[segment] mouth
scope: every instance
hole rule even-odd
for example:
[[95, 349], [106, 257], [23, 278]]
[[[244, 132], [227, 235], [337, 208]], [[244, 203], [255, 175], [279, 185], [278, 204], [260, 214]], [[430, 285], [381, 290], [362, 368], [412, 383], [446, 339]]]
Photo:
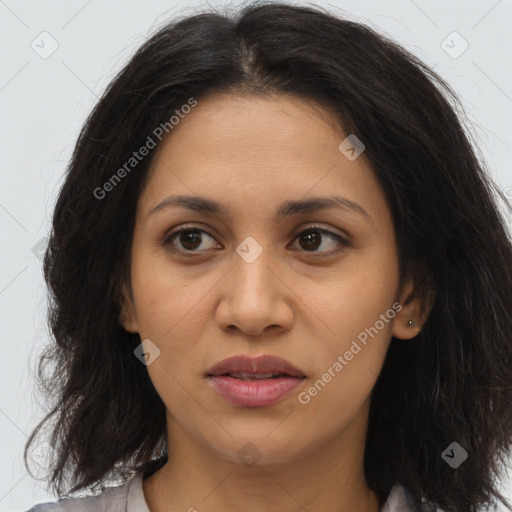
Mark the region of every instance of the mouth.
[[230, 376], [244, 380], [252, 380], [255, 378], [277, 378], [282, 375], [301, 378], [306, 376], [305, 373], [286, 360], [276, 356], [268, 355], [253, 356], [243, 355], [238, 355], [223, 360], [211, 367], [205, 376]]
[[222, 361], [210, 369], [205, 375], [215, 391], [231, 404], [243, 407], [262, 407], [272, 405], [284, 399], [300, 386], [307, 377], [303, 372], [285, 360], [274, 356], [265, 355], [259, 357], [235, 356]]
[[229, 377], [240, 380], [244, 381], [265, 380], [270, 379], [274, 379], [286, 377], [293, 377], [286, 373], [271, 373], [273, 372], [265, 373], [244, 373], [240, 372], [238, 373], [227, 373], [220, 375], [208, 375], [211, 377], [215, 376], [222, 377]]

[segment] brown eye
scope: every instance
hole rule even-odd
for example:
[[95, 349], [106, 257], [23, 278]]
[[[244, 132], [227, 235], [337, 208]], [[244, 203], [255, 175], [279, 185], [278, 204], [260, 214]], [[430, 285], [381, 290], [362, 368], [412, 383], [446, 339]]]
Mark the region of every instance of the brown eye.
[[[202, 252], [197, 250], [204, 242], [204, 237], [214, 240], [206, 231], [196, 228], [183, 228], [168, 235], [165, 239], [163, 243], [164, 246], [173, 246], [172, 250], [179, 252]], [[202, 250], [208, 249], [208, 247], [203, 247]]]
[[[304, 230], [297, 235], [294, 240], [297, 241], [300, 250], [304, 252], [314, 254], [320, 256], [327, 256], [339, 252], [344, 248], [350, 246], [350, 241], [340, 235], [323, 228], [313, 226]], [[204, 230], [197, 227], [185, 227], [168, 234], [162, 244], [174, 252], [189, 255], [199, 254], [215, 248], [215, 239], [208, 233]]]
[[[349, 241], [335, 233], [325, 229], [317, 227], [309, 227], [301, 232], [296, 238], [301, 248], [302, 249], [307, 252], [330, 254], [340, 251], [339, 245], [345, 247], [350, 245]], [[325, 250], [318, 251], [319, 248], [323, 248]]]
[[322, 235], [317, 231], [310, 231], [301, 235], [300, 239], [305, 243], [300, 246], [306, 250], [317, 250], [321, 243]]

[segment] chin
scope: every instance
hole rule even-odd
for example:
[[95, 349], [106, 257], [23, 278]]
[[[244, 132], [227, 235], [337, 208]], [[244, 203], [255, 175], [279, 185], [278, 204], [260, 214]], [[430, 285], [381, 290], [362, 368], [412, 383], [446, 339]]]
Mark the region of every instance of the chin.
[[259, 467], [290, 463], [301, 458], [308, 452], [314, 449], [312, 445], [317, 443], [309, 443], [302, 438], [302, 434], [297, 431], [291, 431], [279, 425], [281, 420], [267, 421], [258, 426], [253, 424], [249, 429], [241, 423], [238, 428], [227, 428], [233, 437], [224, 436], [221, 442], [208, 441], [216, 453], [226, 460], [249, 467], [256, 465]]

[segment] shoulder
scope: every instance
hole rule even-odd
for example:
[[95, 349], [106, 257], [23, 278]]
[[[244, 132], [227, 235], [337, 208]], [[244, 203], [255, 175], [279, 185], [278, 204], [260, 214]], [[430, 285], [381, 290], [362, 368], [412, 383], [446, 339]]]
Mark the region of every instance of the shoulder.
[[395, 485], [391, 490], [389, 495], [385, 503], [381, 509], [381, 512], [443, 512], [443, 510], [437, 508], [432, 504], [424, 501], [419, 509], [414, 505], [410, 495], [406, 488], [400, 485]]
[[123, 484], [115, 487], [107, 487], [103, 489], [101, 493], [93, 496], [88, 496], [77, 498], [61, 498], [53, 502], [47, 502], [34, 505], [28, 512], [125, 512], [127, 509], [128, 493], [131, 484], [138, 482], [136, 476]]

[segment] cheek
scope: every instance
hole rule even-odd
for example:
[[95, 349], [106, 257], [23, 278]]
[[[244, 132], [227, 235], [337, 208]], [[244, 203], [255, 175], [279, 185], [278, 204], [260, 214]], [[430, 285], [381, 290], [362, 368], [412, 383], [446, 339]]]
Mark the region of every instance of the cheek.
[[153, 254], [149, 251], [134, 252], [132, 259], [132, 286], [136, 301], [135, 305], [141, 336], [155, 339], [163, 343], [167, 340], [179, 340], [184, 336], [189, 339], [194, 339], [200, 327], [201, 310], [207, 294], [214, 284], [214, 276], [195, 270], [194, 275], [177, 266], [170, 265], [168, 256], [163, 252]]
[[321, 319], [326, 327], [319, 341], [315, 345], [315, 379], [318, 383], [305, 400], [311, 399], [319, 407], [324, 403], [330, 403], [347, 410], [361, 405], [369, 395], [384, 362], [391, 338], [393, 322], [399, 306], [394, 302], [398, 281], [398, 267], [395, 252], [387, 247], [369, 253], [350, 268], [345, 268], [335, 278], [336, 287], [330, 285], [328, 293], [318, 293], [314, 298], [310, 296]]
[[316, 294], [316, 298], [312, 300], [333, 336], [329, 337], [335, 342], [327, 344], [332, 348], [340, 350], [363, 332], [378, 323], [377, 328], [385, 337], [391, 333], [393, 323], [379, 321], [383, 314], [389, 313], [388, 317], [394, 318], [395, 313], [392, 307], [394, 302], [398, 286], [399, 272], [396, 254], [391, 246], [376, 247], [354, 258], [349, 265], [345, 266], [333, 275], [328, 288]]
[[147, 369], [150, 377], [157, 391], [169, 408], [176, 408], [191, 401], [184, 389], [191, 389], [190, 383], [202, 380], [208, 354], [214, 341], [206, 332], [209, 325], [211, 331], [212, 307], [212, 291], [219, 279], [217, 274], [195, 270], [193, 277], [191, 271], [186, 269], [172, 268], [165, 256], [151, 256], [134, 258], [132, 268], [132, 283], [136, 304], [136, 309], [141, 339], [150, 339], [160, 350], [159, 356]]
[[326, 439], [343, 429], [355, 418], [368, 401], [385, 359], [391, 338], [392, 324], [396, 309], [392, 307], [393, 293], [385, 292], [372, 294], [370, 289], [364, 296], [352, 301], [340, 296], [338, 302], [331, 302], [328, 321], [335, 334], [323, 337], [315, 346], [313, 362], [315, 371], [307, 385], [297, 397], [299, 419], [303, 432], [316, 429], [316, 422], [321, 421], [323, 435]]

